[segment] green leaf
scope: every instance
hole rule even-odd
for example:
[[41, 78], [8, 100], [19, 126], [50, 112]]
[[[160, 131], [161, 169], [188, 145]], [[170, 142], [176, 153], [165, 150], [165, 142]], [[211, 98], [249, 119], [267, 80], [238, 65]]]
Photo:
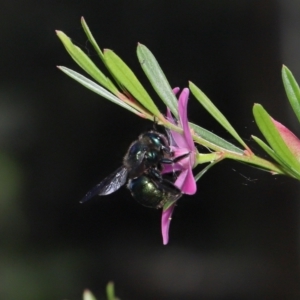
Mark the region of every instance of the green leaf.
[[300, 164], [289, 149], [285, 143], [269, 115], [260, 104], [255, 104], [253, 108], [253, 112], [256, 123], [269, 144], [276, 154], [285, 164], [289, 169], [295, 171], [300, 177]]
[[62, 66], [57, 67], [66, 74], [87, 88], [92, 91], [103, 97], [124, 108], [138, 115], [140, 115], [138, 111], [130, 106], [128, 104], [121, 100], [111, 93], [94, 82], [80, 74], [75, 71], [72, 70]]
[[113, 282], [109, 282], [107, 285], [106, 289], [107, 299], [108, 300], [117, 300], [116, 296], [115, 295], [114, 288], [114, 284]]
[[109, 71], [113, 78], [118, 84], [122, 89], [122, 84], [119, 84], [117, 78], [116, 79], [113, 73], [110, 69], [105, 60], [104, 54], [103, 53], [98, 45], [91, 32], [88, 26], [83, 17], [81, 19], [81, 23], [84, 30], [88, 38], [88, 39], [94, 48], [97, 53], [108, 70]]
[[224, 150], [240, 154], [244, 154], [244, 151], [241, 149], [232, 144], [218, 136], [211, 132], [195, 124], [191, 123], [189, 123], [190, 127], [194, 130], [197, 135], [213, 144], [217, 145], [219, 147], [223, 148]]
[[165, 104], [171, 111], [174, 116], [178, 119], [178, 102], [166, 77], [156, 59], [150, 50], [144, 45], [138, 43], [137, 53], [141, 66], [152, 85], [158, 95]]
[[297, 117], [299, 122], [300, 122], [300, 90], [298, 85], [291, 71], [285, 66], [283, 66], [282, 69], [282, 76], [284, 87], [290, 103]]
[[81, 17], [81, 23], [86, 35], [87, 35], [88, 39], [95, 50], [100, 57], [103, 62], [104, 62], [104, 57], [103, 53], [98, 45], [91, 32], [88, 26], [83, 17]]
[[292, 177], [299, 178], [299, 174], [294, 170], [289, 168], [283, 160], [274, 152], [272, 148], [271, 148], [265, 143], [262, 140], [255, 136], [252, 136], [253, 140], [272, 158], [278, 163], [280, 167], [284, 174], [288, 175]]
[[276, 154], [272, 148], [271, 148], [265, 143], [262, 140], [255, 136], [252, 136], [253, 139], [266, 153], [276, 161], [279, 165], [283, 165], [284, 163], [285, 162], [281, 161], [280, 157]]
[[117, 94], [118, 90], [109, 78], [108, 78], [102, 73], [88, 56], [78, 47], [74, 45], [69, 37], [62, 32], [61, 31], [57, 31], [57, 35], [65, 47], [67, 51], [76, 63], [86, 72], [104, 87], [112, 92], [112, 93]]
[[218, 160], [211, 162], [211, 163], [201, 170], [195, 177], [195, 181], [197, 182], [209, 169], [219, 162], [219, 160]]
[[113, 51], [109, 50], [105, 50], [104, 55], [105, 61], [107, 66], [119, 83], [139, 102], [148, 110], [155, 116], [160, 118], [161, 114], [149, 95], [134, 74], [128, 66], [122, 61], [120, 57], [116, 55]]
[[196, 85], [191, 82], [190, 81], [189, 86], [191, 91], [195, 97], [212, 116], [230, 133], [245, 149], [249, 149], [249, 148], [246, 144], [241, 138], [238, 134], [225, 117], [217, 108], [211, 101]]

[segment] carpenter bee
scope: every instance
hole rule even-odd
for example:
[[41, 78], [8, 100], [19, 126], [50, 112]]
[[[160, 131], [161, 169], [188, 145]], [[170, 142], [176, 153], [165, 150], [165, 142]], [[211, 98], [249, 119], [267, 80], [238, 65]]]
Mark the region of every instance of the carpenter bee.
[[189, 155], [189, 153], [172, 159], [172, 152], [170, 149], [170, 144], [168, 138], [164, 134], [151, 130], [140, 135], [137, 140], [131, 144], [123, 160], [123, 165], [88, 192], [81, 201], [82, 203], [97, 195], [108, 195], [116, 191], [128, 181], [127, 187], [131, 192], [134, 198], [141, 204], [148, 207], [160, 208], [168, 199], [175, 201], [181, 196], [180, 190], [170, 181], [164, 178], [161, 174], [162, 168], [162, 164], [173, 164]]
[[174, 202], [178, 200], [182, 195], [181, 191], [170, 181], [162, 177], [158, 179], [154, 176], [150, 174], [144, 174], [140, 176], [129, 180], [127, 186], [135, 200], [142, 205], [151, 208], [161, 208], [165, 205], [167, 201]]

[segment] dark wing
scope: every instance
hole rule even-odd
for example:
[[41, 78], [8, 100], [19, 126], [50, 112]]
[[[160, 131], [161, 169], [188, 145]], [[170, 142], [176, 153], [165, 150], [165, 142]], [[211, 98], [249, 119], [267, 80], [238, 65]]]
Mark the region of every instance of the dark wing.
[[165, 204], [168, 204], [168, 208], [169, 207], [179, 199], [182, 195], [181, 190], [175, 186], [172, 182], [166, 179], [161, 180], [163, 181], [156, 182], [156, 183], [160, 189], [162, 189], [164, 192], [163, 206], [165, 206]]
[[116, 191], [122, 186], [126, 183], [128, 170], [123, 166], [119, 168], [113, 173], [107, 177], [88, 192], [80, 202], [82, 203], [85, 202], [96, 195], [100, 195], [100, 196], [104, 195], [108, 195]]
[[163, 179], [159, 181], [155, 180], [158, 187], [167, 193], [168, 196], [172, 199], [179, 199], [182, 195], [181, 190], [175, 186], [172, 182], [167, 179], [163, 178]]

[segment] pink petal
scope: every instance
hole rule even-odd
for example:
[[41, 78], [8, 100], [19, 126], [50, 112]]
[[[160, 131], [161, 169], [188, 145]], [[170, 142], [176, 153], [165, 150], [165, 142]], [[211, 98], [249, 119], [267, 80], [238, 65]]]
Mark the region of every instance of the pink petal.
[[182, 170], [182, 166], [180, 164], [176, 163], [177, 164], [163, 164], [163, 169], [161, 173], [163, 174], [175, 172], [173, 171], [180, 171]]
[[185, 179], [181, 188], [181, 192], [185, 194], [192, 195], [196, 193], [197, 188], [195, 180], [193, 175], [192, 170], [190, 167], [187, 171], [187, 173]]
[[191, 150], [194, 150], [194, 143], [191, 135], [187, 117], [187, 106], [189, 94], [189, 90], [188, 88], [184, 88], [181, 93], [179, 97], [178, 108], [179, 116], [182, 128], [183, 128], [185, 144], [185, 147]]
[[184, 135], [179, 133], [175, 131], [171, 131], [172, 135], [173, 138], [176, 144], [179, 148], [187, 148], [189, 149]]
[[296, 158], [299, 162], [300, 160], [300, 140], [287, 128], [284, 125], [273, 119], [272, 120], [273, 122], [287, 146]]
[[[183, 135], [175, 131], [171, 130], [172, 138], [176, 145], [172, 145], [175, 146], [184, 147], [186, 144], [185, 140]], [[176, 125], [176, 123], [169, 109], [170, 108], [167, 108], [167, 112], [166, 117], [167, 115], [167, 120], [171, 122], [172, 124]]]
[[162, 212], [161, 224], [161, 228], [163, 240], [163, 244], [165, 245], [168, 244], [169, 238], [169, 230], [171, 219], [171, 217], [175, 207], [175, 204], [173, 204], [166, 210]]
[[175, 95], [177, 94], [180, 89], [179, 87], [174, 87], [176, 88], [172, 88], [174, 89], [172, 90]]
[[[183, 148], [175, 147], [172, 146], [170, 147], [172, 152], [173, 152], [175, 158], [176, 157], [181, 156], [191, 152], [190, 150], [186, 148]], [[180, 162], [182, 161], [181, 159]], [[188, 160], [188, 157], [187, 158]]]
[[[181, 148], [187, 148], [187, 143], [186, 143], [184, 135], [181, 134], [175, 131], [171, 131], [172, 135], [173, 138], [176, 144], [176, 146], [179, 146]], [[176, 123], [168, 107], [167, 110], [167, 115], [166, 113], [167, 118], [171, 123], [176, 125]], [[177, 87], [173, 89], [173, 93], [176, 95], [180, 89]]]
[[179, 175], [174, 184], [177, 187], [182, 191], [182, 187], [184, 184], [184, 182], [186, 178], [188, 172], [187, 168], [186, 170], [183, 170]]
[[170, 109], [167, 107], [167, 111], [166, 115], [168, 120], [173, 124], [175, 124], [175, 122], [171, 113]]

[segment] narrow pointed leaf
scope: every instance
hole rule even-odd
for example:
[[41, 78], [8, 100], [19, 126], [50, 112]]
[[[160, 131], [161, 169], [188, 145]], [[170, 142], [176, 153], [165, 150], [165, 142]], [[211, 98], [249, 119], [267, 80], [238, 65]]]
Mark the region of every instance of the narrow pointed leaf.
[[280, 165], [283, 165], [284, 167], [285, 162], [281, 160], [279, 156], [275, 153], [273, 149], [268, 146], [267, 144], [257, 137], [256, 136], [252, 136], [253, 140], [271, 157]]
[[107, 299], [108, 300], [117, 300], [116, 295], [115, 297], [114, 284], [113, 282], [109, 282], [107, 285], [106, 289]]
[[264, 109], [261, 105], [255, 104], [253, 108], [253, 112], [256, 123], [271, 147], [274, 151], [280, 158], [290, 169], [295, 170], [300, 175], [300, 164], [289, 149], [280, 135], [277, 129], [268, 113]]
[[286, 93], [288, 97], [290, 103], [297, 117], [299, 122], [300, 122], [300, 91], [299, 86], [296, 81], [291, 71], [285, 66], [283, 66], [282, 71], [282, 77]]
[[219, 160], [215, 160], [217, 161], [212, 162], [200, 171], [195, 177], [195, 181], [197, 182], [209, 169], [219, 162]]
[[244, 151], [241, 149], [232, 144], [213, 133], [195, 124], [191, 123], [189, 123], [190, 127], [194, 130], [197, 135], [213, 144], [217, 145], [219, 147], [223, 148], [224, 150], [240, 154], [244, 154]]
[[88, 26], [83, 17], [81, 17], [81, 23], [86, 35], [87, 35], [88, 39], [95, 50], [100, 57], [103, 62], [104, 62], [104, 57], [103, 53], [98, 45], [91, 32]]
[[177, 105], [178, 107], [178, 102], [166, 77], [156, 59], [150, 50], [145, 46], [141, 44], [138, 44], [137, 53], [141, 66], [152, 85], [158, 95], [165, 104], [171, 111], [174, 116], [178, 119], [178, 112]]
[[113, 73], [109, 68], [109, 67], [106, 62], [104, 55], [93, 36], [88, 26], [83, 17], [81, 19], [81, 23], [84, 30], [88, 38], [88, 39], [92, 45], [102, 61], [112, 76], [113, 78], [122, 89], [122, 84], [119, 83], [117, 79]]
[[99, 83], [104, 87], [112, 92], [112, 93], [117, 94], [118, 90], [114, 85], [109, 78], [108, 78], [102, 73], [88, 56], [78, 47], [74, 45], [69, 37], [62, 32], [61, 31], [57, 31], [57, 35], [65, 47], [67, 51], [76, 63], [86, 72]]
[[155, 116], [160, 118], [161, 114], [149, 95], [134, 74], [128, 66], [122, 61], [120, 57], [116, 55], [113, 51], [109, 50], [104, 50], [104, 56], [106, 64], [109, 69], [120, 84], [122, 86], [139, 102], [148, 110]]
[[140, 115], [138, 111], [130, 106], [126, 103], [118, 98], [114, 95], [96, 83], [85, 77], [77, 72], [62, 66], [57, 67], [66, 74], [87, 88], [92, 91], [116, 104], [117, 104], [126, 109], [138, 115]]
[[287, 174], [293, 177], [299, 178], [299, 174], [294, 170], [289, 167], [274, 151], [272, 148], [271, 148], [265, 143], [262, 140], [255, 136], [252, 136], [253, 140], [272, 158], [279, 164], [282, 169], [284, 174]]
[[246, 144], [241, 138], [238, 134], [225, 117], [211, 101], [196, 85], [191, 82], [190, 81], [189, 86], [191, 91], [195, 97], [210, 114], [228, 131], [245, 149], [249, 149], [249, 148]]

